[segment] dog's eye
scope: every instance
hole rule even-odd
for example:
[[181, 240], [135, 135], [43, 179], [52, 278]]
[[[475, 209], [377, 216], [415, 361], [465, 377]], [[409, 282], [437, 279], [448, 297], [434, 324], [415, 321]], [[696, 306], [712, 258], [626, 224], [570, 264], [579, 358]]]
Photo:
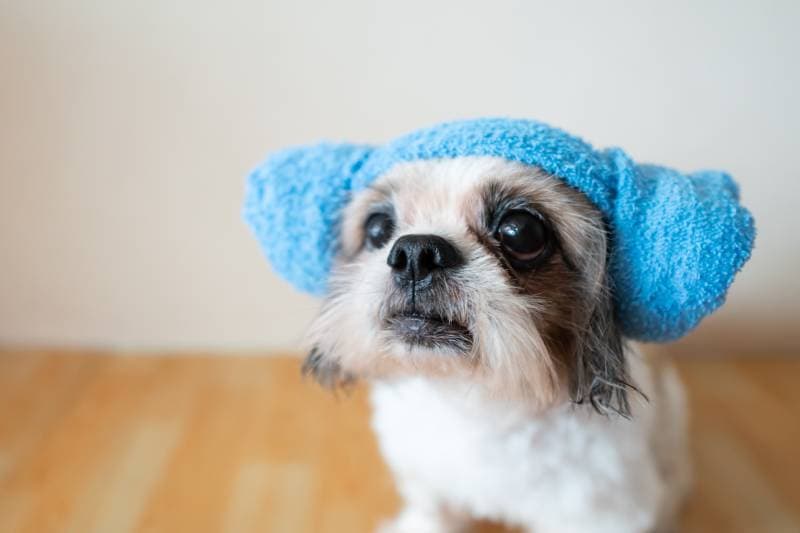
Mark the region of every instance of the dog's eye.
[[385, 213], [374, 213], [368, 217], [365, 226], [366, 242], [371, 249], [378, 249], [385, 245], [391, 237], [394, 230], [394, 222], [391, 216]]
[[497, 228], [495, 236], [502, 246], [506, 254], [512, 261], [515, 267], [530, 267], [540, 258], [548, 247], [550, 236], [549, 228], [540, 215], [522, 209], [510, 211], [503, 216]]

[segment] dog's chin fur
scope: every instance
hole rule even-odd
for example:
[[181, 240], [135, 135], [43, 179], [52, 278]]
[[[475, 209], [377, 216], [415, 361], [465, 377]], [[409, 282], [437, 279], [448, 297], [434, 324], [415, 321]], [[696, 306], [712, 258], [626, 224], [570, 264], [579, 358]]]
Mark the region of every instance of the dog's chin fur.
[[[676, 474], [683, 460], [681, 391], [674, 377], [652, 377], [642, 361], [631, 378], [627, 350], [615, 324], [607, 268], [609, 240], [603, 218], [582, 194], [538, 169], [493, 157], [411, 162], [398, 165], [351, 199], [342, 219], [339, 251], [322, 308], [312, 325], [304, 371], [325, 385], [334, 387], [360, 379], [375, 381], [376, 431], [409, 507], [386, 531], [420, 533], [458, 530], [460, 522], [444, 518], [443, 509], [465, 516], [498, 519], [540, 531], [655, 531], [673, 512], [686, 476]], [[399, 289], [386, 259], [397, 240], [406, 235], [437, 235], [453, 245], [464, 261], [437, 274], [409, 309], [406, 292]], [[530, 207], [544, 218], [552, 235], [546, 250], [533, 268], [517, 268], [506, 256], [494, 232], [499, 212]], [[375, 212], [390, 214], [395, 228], [390, 239], [378, 248], [366, 242], [365, 221]], [[653, 448], [659, 423], [671, 433], [663, 439], [674, 451], [663, 455]], [[471, 479], [465, 488], [457, 479], [461, 468], [487, 477]], [[592, 512], [607, 518], [593, 521]]]

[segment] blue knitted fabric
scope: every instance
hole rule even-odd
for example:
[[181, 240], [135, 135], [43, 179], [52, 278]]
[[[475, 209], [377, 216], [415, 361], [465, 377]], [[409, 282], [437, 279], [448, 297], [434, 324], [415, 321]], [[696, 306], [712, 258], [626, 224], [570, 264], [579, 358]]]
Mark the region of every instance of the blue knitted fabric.
[[301, 290], [319, 295], [324, 294], [332, 261], [338, 246], [338, 227], [342, 210], [351, 197], [399, 162], [471, 156], [492, 156], [539, 167], [580, 191], [603, 213], [612, 232], [610, 271], [617, 318], [625, 336], [642, 341], [669, 341], [683, 336], [723, 303], [729, 285], [750, 254], [756, 232], [751, 214], [739, 204], [738, 189], [731, 177], [723, 172], [707, 171], [687, 174], [654, 165], [636, 164], [620, 149], [596, 150], [580, 139], [536, 121], [505, 119], [477, 119], [446, 123], [418, 131], [381, 146], [322, 144], [288, 149], [274, 154], [248, 177], [244, 215], [277, 273]]

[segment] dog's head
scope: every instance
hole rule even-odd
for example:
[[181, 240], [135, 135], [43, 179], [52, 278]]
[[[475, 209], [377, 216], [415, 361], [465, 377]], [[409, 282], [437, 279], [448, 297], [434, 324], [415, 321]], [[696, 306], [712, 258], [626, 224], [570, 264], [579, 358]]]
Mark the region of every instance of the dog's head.
[[580, 193], [535, 167], [488, 157], [408, 162], [394, 167], [353, 198], [343, 213], [339, 249], [322, 308], [310, 331], [311, 351], [304, 368], [324, 384], [338, 384], [355, 376], [380, 377], [414, 374], [464, 377], [481, 383], [497, 394], [523, 396], [541, 406], [568, 398], [590, 402], [599, 409], [627, 413], [626, 374], [621, 338], [615, 323], [608, 279], [608, 237], [602, 214]]
[[304, 369], [325, 384], [336, 385], [358, 377], [388, 377], [400, 375], [462, 376], [498, 394], [527, 398], [540, 407], [569, 399], [591, 403], [600, 411], [628, 413], [626, 372], [621, 337], [647, 341], [669, 341], [683, 336], [723, 303], [732, 279], [750, 256], [755, 234], [753, 218], [739, 202], [738, 187], [727, 173], [715, 171], [684, 173], [656, 165], [637, 164], [619, 149], [598, 150], [565, 132], [532, 120], [478, 119], [441, 124], [412, 133], [381, 146], [325, 143], [288, 149], [275, 154], [249, 176], [245, 215], [276, 271], [299, 288], [326, 298], [309, 336], [312, 345]]

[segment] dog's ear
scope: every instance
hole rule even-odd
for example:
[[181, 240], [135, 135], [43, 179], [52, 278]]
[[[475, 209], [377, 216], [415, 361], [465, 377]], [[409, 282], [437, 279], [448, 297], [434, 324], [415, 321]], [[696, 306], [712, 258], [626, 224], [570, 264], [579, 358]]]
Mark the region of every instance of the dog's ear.
[[614, 306], [610, 291], [604, 290], [599, 296], [587, 319], [586, 329], [579, 335], [570, 384], [572, 400], [577, 404], [590, 403], [596, 411], [605, 414], [615, 413], [626, 418], [630, 416], [629, 392], [638, 390], [630, 383], [625, 356], [624, 341], [614, 315]]

